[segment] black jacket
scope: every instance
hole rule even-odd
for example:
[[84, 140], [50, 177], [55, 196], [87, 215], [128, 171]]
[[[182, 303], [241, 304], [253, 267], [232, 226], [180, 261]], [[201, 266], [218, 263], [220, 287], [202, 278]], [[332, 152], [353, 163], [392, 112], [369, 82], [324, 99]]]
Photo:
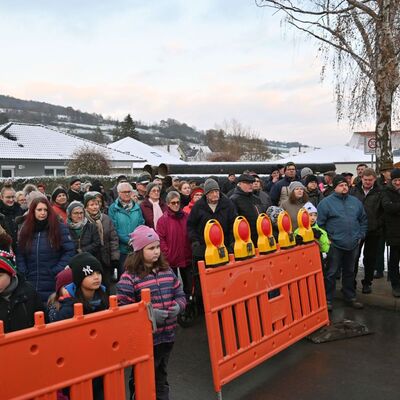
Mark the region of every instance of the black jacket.
[[350, 195], [352, 195], [359, 199], [363, 204], [368, 220], [368, 234], [381, 235], [383, 231], [383, 220], [382, 197], [382, 192], [380, 187], [375, 183], [374, 187], [365, 196], [362, 186], [361, 180], [357, 185], [352, 187], [350, 190]]
[[249, 223], [251, 231], [251, 238], [255, 247], [257, 247], [257, 242], [258, 236], [256, 226], [256, 222], [259, 214], [266, 211], [266, 210], [263, 206], [259, 197], [252, 193], [248, 193], [244, 192], [240, 187], [236, 187], [230, 199], [234, 204], [238, 215], [246, 218]]
[[0, 199], [0, 212], [4, 217], [4, 219], [0, 217], [0, 221], [1, 220], [5, 222], [1, 222], [2, 226], [11, 237], [13, 241], [12, 245], [14, 252], [16, 252], [17, 244], [18, 229], [18, 225], [15, 219], [20, 216], [24, 213], [19, 204], [15, 202], [13, 206], [7, 206]]
[[82, 192], [76, 192], [70, 189], [68, 191], [68, 202], [70, 203], [73, 201], [78, 201], [82, 203], [84, 202], [84, 193]]
[[386, 241], [388, 245], [393, 246], [400, 246], [400, 192], [395, 189], [390, 183], [382, 192], [382, 205], [384, 213], [384, 229]]
[[205, 195], [195, 203], [189, 215], [187, 225], [189, 238], [193, 245], [193, 256], [200, 258], [204, 258], [205, 241], [204, 240], [204, 229], [207, 222], [211, 219], [216, 219], [221, 224], [224, 234], [224, 243], [228, 250], [232, 250], [231, 247], [234, 241], [233, 234], [233, 224], [236, 217], [237, 216], [234, 204], [225, 196], [222, 193], [214, 213], [207, 203]]
[[0, 294], [0, 320], [3, 321], [5, 333], [19, 330], [31, 327], [34, 325], [34, 313], [37, 311], [44, 311], [44, 306], [39, 296], [33, 287], [27, 282], [23, 276], [18, 274], [18, 285], [7, 302]]
[[324, 199], [324, 196], [321, 191], [317, 188], [317, 189], [310, 191], [306, 191], [308, 195], [309, 202], [311, 202], [316, 208], [321, 200]]
[[76, 231], [70, 228], [69, 229], [71, 240], [74, 242], [77, 252], [88, 252], [90, 253], [101, 261], [100, 252], [100, 245], [101, 247], [100, 237], [96, 225], [88, 222], [84, 226], [79, 237]]

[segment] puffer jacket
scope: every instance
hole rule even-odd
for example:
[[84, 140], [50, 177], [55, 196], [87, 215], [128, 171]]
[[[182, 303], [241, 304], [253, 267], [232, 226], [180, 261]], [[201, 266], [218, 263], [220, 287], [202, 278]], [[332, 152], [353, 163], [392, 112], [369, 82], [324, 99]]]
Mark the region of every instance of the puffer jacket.
[[20, 330], [34, 326], [34, 313], [38, 311], [44, 311], [44, 306], [39, 296], [32, 286], [28, 283], [22, 275], [17, 273], [18, 285], [7, 300], [0, 295], [0, 320], [2, 320], [4, 325], [4, 333]]
[[390, 184], [386, 186], [382, 193], [382, 205], [384, 213], [384, 232], [387, 244], [391, 246], [400, 246], [400, 191], [397, 190]]
[[168, 208], [161, 218], [158, 221], [156, 231], [159, 235], [160, 239], [160, 244], [161, 250], [167, 259], [170, 266], [175, 268], [177, 267], [181, 268], [190, 265], [192, 260], [191, 246], [187, 232], [187, 223], [188, 215], [182, 211], [174, 212]]
[[100, 260], [100, 244], [101, 246], [100, 237], [96, 225], [87, 222], [82, 228], [81, 232], [79, 236], [76, 230], [69, 228], [70, 236], [73, 241], [75, 245], [76, 252], [88, 252]]
[[383, 219], [382, 196], [382, 191], [380, 186], [376, 182], [373, 188], [369, 191], [366, 196], [362, 188], [362, 184], [361, 180], [358, 184], [350, 189], [350, 194], [358, 199], [362, 202], [368, 218], [368, 234], [378, 236], [382, 234], [383, 230]]
[[108, 215], [111, 219], [113, 223], [119, 238], [119, 249], [121, 254], [127, 254], [132, 250], [128, 243], [130, 239], [129, 234], [133, 232], [137, 226], [144, 224], [144, 220], [140, 206], [138, 204], [134, 203], [132, 208], [129, 210], [124, 209], [118, 199], [109, 207]]
[[335, 192], [322, 200], [317, 207], [318, 213], [318, 217], [317, 222], [318, 226], [327, 231], [328, 235], [331, 240], [334, 247], [344, 250], [353, 250], [366, 235], [368, 227], [368, 222], [366, 213], [362, 204], [358, 199], [350, 195], [343, 196]]
[[116, 261], [120, 259], [119, 243], [119, 239], [113, 223], [109, 216], [105, 214], [101, 214], [101, 221], [103, 228], [103, 238], [104, 244], [101, 248], [101, 261], [104, 266], [110, 266], [112, 261]]
[[17, 269], [36, 290], [45, 304], [50, 294], [55, 291], [55, 278], [58, 273], [65, 268], [72, 257], [76, 254], [74, 245], [69, 236], [69, 231], [66, 225], [60, 223], [61, 239], [61, 244], [59, 250], [52, 248], [48, 239], [48, 229], [40, 231], [34, 233], [30, 251], [27, 253], [23, 252], [20, 246], [18, 246], [16, 258]]

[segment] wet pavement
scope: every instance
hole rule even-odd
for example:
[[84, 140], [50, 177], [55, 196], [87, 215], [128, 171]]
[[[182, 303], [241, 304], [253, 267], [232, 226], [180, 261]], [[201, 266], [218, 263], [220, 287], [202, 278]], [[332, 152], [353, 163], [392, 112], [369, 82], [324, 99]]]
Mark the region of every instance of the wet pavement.
[[[223, 387], [222, 392], [223, 400], [337, 400], [367, 400], [371, 399], [396, 400], [400, 398], [399, 364], [400, 356], [399, 336], [400, 328], [400, 313], [375, 307], [368, 306], [363, 310], [354, 310], [344, 306], [341, 300], [335, 300], [334, 310], [330, 315], [333, 322], [346, 318], [365, 324], [375, 333], [370, 335], [321, 344], [316, 344], [304, 339]], [[202, 317], [193, 328], [178, 328], [175, 346], [171, 356], [169, 368], [169, 380], [171, 387], [171, 400], [203, 400], [216, 399], [213, 385], [205, 323]]]

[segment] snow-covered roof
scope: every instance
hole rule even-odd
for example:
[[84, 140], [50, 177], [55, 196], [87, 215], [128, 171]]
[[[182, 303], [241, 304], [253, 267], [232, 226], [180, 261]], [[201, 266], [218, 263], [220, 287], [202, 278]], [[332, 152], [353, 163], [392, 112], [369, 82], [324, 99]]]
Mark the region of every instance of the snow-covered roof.
[[125, 152], [145, 160], [147, 164], [157, 166], [161, 163], [184, 164], [186, 163], [180, 159], [169, 154], [155, 147], [153, 147], [134, 139], [129, 137], [126, 137], [113, 143], [111, 143], [107, 146], [113, 149]]
[[40, 124], [25, 124], [12, 122], [0, 126], [0, 159], [48, 160], [69, 160], [74, 152], [83, 146], [100, 150], [106, 153], [110, 161], [126, 161], [138, 163], [145, 161], [139, 157], [134, 156], [110, 149], [104, 146], [91, 141], [74, 136]]
[[287, 162], [292, 161], [295, 163], [344, 163], [369, 162], [371, 161], [371, 155], [367, 155], [361, 150], [347, 146], [339, 146], [326, 147], [309, 152], [300, 154], [296, 156], [293, 156], [278, 160], [281, 165]]
[[[180, 159], [181, 155], [179, 148], [180, 146], [177, 144], [172, 144], [168, 145], [163, 145], [151, 146], [155, 149], [157, 149], [157, 151], [160, 151], [167, 154], [171, 157], [173, 157], [180, 160], [180, 162], [184, 162]], [[173, 163], [172, 161], [169, 163]]]

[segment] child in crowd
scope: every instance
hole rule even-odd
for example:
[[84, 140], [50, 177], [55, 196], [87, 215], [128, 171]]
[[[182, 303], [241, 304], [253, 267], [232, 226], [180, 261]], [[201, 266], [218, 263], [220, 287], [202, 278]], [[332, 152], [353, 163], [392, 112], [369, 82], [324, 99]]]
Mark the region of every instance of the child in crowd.
[[17, 274], [14, 255], [11, 249], [12, 238], [3, 230], [0, 234], [0, 318], [3, 322], [4, 333], [6, 333], [32, 327], [34, 324], [34, 313], [37, 311], [43, 311], [43, 305], [39, 296], [32, 286], [28, 283], [22, 275]]
[[157, 400], [169, 400], [169, 387], [167, 379], [167, 368], [169, 357], [173, 347], [177, 317], [180, 312], [185, 311], [186, 299], [179, 280], [166, 262], [160, 250], [160, 239], [156, 232], [151, 228], [141, 224], [131, 235], [134, 253], [129, 254], [124, 264], [125, 270], [117, 284], [117, 295], [120, 306], [140, 301], [142, 289], [149, 288], [151, 292], [151, 300], [157, 325], [157, 329], [154, 335], [154, 357]]
[[47, 304], [47, 313], [49, 322], [54, 322], [58, 317], [58, 312], [60, 308], [60, 303], [59, 299], [65, 296], [68, 297], [69, 294], [65, 287], [72, 282], [73, 278], [72, 277], [72, 272], [71, 268], [66, 268], [57, 274], [56, 279], [56, 291], [50, 295]]
[[[315, 240], [318, 244], [320, 248], [320, 251], [322, 259], [325, 260], [330, 247], [330, 241], [327, 233], [324, 229], [320, 228], [316, 222], [318, 214], [317, 209], [311, 202], [307, 202], [304, 206], [308, 213], [310, 217], [310, 221], [311, 225], [314, 235]], [[295, 235], [297, 235], [298, 229], [295, 231]]]

